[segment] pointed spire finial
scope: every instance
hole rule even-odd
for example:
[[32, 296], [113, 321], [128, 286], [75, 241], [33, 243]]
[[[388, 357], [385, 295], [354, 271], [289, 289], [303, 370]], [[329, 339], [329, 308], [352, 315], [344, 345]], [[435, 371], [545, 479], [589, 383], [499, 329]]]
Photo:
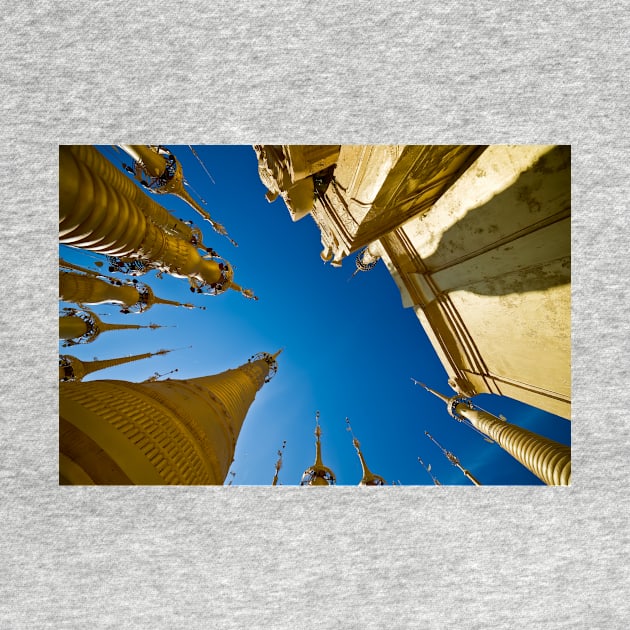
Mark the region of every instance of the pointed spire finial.
[[372, 486], [377, 486], [386, 485], [384, 478], [371, 472], [366, 462], [360, 447], [360, 443], [354, 434], [348, 416], [345, 420], [347, 426], [347, 430], [351, 433], [353, 440], [353, 444], [357, 452], [362, 467], [363, 475], [359, 485]]
[[427, 466], [420, 457], [417, 457], [418, 462], [420, 463], [429, 475], [436, 486], [440, 486], [442, 485], [436, 477], [432, 474], [431, 469], [431, 463]]
[[275, 474], [272, 482], [272, 486], [276, 486], [278, 483], [278, 479], [279, 471], [282, 466], [282, 462], [283, 452], [286, 446], [286, 440], [283, 440], [282, 447], [277, 451], [278, 457], [275, 467]]
[[333, 485], [337, 482], [335, 476], [331, 469], [327, 467], [323, 464], [321, 450], [321, 436], [322, 432], [319, 422], [320, 416], [320, 412], [318, 410], [315, 415], [316, 423], [315, 433], [316, 439], [316, 455], [314, 464], [304, 472], [300, 485], [303, 486], [322, 486]]
[[456, 467], [476, 486], [480, 486], [481, 484], [470, 472], [462, 467], [460, 461], [456, 455], [443, 447], [429, 432], [425, 430], [425, 434], [442, 452], [447, 459]]
[[450, 398], [430, 388], [425, 384], [413, 378], [410, 379], [416, 384], [424, 388], [426, 390], [442, 400], [448, 405], [450, 401]]

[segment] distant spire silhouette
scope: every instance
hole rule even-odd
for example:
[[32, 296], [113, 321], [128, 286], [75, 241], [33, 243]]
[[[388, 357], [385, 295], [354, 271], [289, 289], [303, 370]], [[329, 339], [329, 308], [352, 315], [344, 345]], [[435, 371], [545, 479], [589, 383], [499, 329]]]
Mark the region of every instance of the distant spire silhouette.
[[282, 466], [282, 462], [283, 452], [286, 446], [286, 440], [284, 440], [281, 448], [277, 452], [278, 456], [278, 460], [276, 462], [275, 468], [275, 472], [272, 483], [272, 486], [276, 486], [278, 484], [278, 480], [279, 472]]
[[417, 457], [418, 462], [420, 463], [429, 475], [436, 486], [440, 486], [442, 485], [436, 477], [432, 474], [431, 469], [431, 463], [427, 466], [420, 457]]
[[460, 462], [458, 458], [451, 452], [447, 450], [432, 436], [425, 430], [425, 435], [440, 449], [447, 459], [463, 473], [474, 485], [478, 486], [482, 485], [470, 472], [462, 467]]

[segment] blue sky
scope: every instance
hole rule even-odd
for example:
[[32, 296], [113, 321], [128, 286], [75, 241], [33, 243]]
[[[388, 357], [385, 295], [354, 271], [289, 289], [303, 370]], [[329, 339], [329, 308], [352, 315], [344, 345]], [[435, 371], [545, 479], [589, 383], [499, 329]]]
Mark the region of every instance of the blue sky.
[[[215, 297], [192, 294], [185, 280], [150, 273], [138, 278], [152, 287], [156, 295], [206, 307], [205, 311], [157, 305], [141, 315], [122, 315], [114, 304], [92, 307], [105, 321], [146, 325], [155, 322], [165, 329], [104, 332], [94, 343], [59, 349], [87, 361], [172, 348], [185, 348], [169, 354], [98, 372], [87, 379], [124, 379], [141, 382], [153, 374], [179, 369], [171, 378], [190, 378], [219, 372], [241, 365], [254, 353], [285, 348], [278, 360], [278, 374], [260, 390], [243, 425], [232, 466], [233, 485], [270, 485], [279, 447], [287, 440], [279, 480], [282, 485], [298, 485], [303, 471], [313, 463], [315, 452], [315, 413], [319, 409], [324, 463], [334, 471], [339, 485], [356, 485], [362, 473], [344, 418], [349, 417], [370, 469], [388, 481], [409, 485], [433, 485], [429, 476], [417, 461], [419, 455], [443, 485], [471, 485], [423, 433], [427, 430], [484, 484], [518, 485], [543, 483], [506, 453], [448, 415], [444, 403], [411, 382], [412, 377], [449, 396], [446, 374], [412, 309], [403, 309], [398, 289], [381, 261], [369, 272], [352, 277], [355, 255], [348, 257], [340, 270], [324, 264], [318, 255], [321, 250], [319, 230], [310, 216], [294, 223], [280, 198], [270, 205], [264, 197], [266, 190], [258, 177], [256, 155], [250, 146], [198, 146], [194, 147], [213, 179], [213, 183], [187, 146], [171, 146], [193, 189], [207, 201], [206, 209], [240, 245], [236, 247], [215, 232], [183, 201], [169, 195], [151, 196], [181, 219], [192, 220], [204, 233], [204, 243], [235, 266], [235, 282], [254, 291], [260, 300], [252, 302], [233, 290]], [[480, 395], [474, 403], [517, 424], [565, 444], [570, 444], [570, 422], [502, 396]], [[90, 268], [103, 257], [92, 252], [61, 246], [60, 257]], [[132, 161], [124, 152], [101, 146], [103, 154], [118, 167]]]

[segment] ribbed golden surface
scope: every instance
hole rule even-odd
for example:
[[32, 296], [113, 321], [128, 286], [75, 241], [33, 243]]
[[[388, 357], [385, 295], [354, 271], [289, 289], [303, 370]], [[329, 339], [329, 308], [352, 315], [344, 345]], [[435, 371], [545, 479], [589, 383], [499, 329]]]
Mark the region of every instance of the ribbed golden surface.
[[237, 438], [246, 414], [269, 370], [269, 364], [263, 359], [217, 375], [187, 380], [172, 380], [138, 383], [108, 380], [60, 384], [60, 477], [63, 483], [87, 483], [86, 478], [101, 484], [223, 484], [232, 460]]
[[570, 485], [571, 475], [571, 451], [569, 447], [512, 424], [503, 421], [481, 410], [471, 409], [464, 405], [457, 405], [456, 411], [471, 420], [474, 426], [494, 440], [505, 450], [526, 467], [547, 485]]
[[80, 318], [75, 316], [63, 316], [59, 318], [59, 335], [61, 339], [77, 339], [86, 333], [88, 329], [88, 326], [86, 322]]
[[60, 151], [60, 242], [114, 256], [138, 257], [153, 262], [160, 268], [173, 274], [196, 279], [210, 285], [220, 280], [221, 274], [217, 261], [204, 259], [194, 245], [190, 243], [191, 230], [149, 198], [92, 147], [78, 146], [61, 146]]

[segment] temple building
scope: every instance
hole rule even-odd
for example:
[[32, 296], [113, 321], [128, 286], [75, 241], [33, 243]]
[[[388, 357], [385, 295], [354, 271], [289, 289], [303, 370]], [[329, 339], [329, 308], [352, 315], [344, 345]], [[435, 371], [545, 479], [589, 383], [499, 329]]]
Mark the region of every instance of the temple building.
[[316, 454], [314, 463], [311, 467], [307, 468], [303, 474], [300, 486], [328, 486], [336, 484], [336, 477], [332, 470], [323, 464], [321, 446], [321, 436], [322, 432], [319, 423], [319, 411], [316, 412], [316, 427], [315, 431], [316, 441]]
[[321, 232], [322, 259], [338, 267], [349, 254], [356, 253], [358, 269], [368, 271], [381, 258], [400, 290], [403, 306], [413, 308], [448, 375], [450, 385], [456, 393], [468, 396], [485, 393], [507, 396], [570, 420], [571, 355], [570, 316], [571, 303], [570, 230], [571, 155], [569, 146], [365, 145], [255, 145], [261, 181], [268, 187], [268, 201], [281, 195], [294, 221], [310, 214]]
[[140, 485], [169, 484], [194, 485], [223, 484], [234, 456], [235, 446], [245, 417], [258, 391], [276, 372], [278, 354], [261, 353], [254, 356], [245, 364], [219, 374], [181, 380], [148, 381], [137, 383], [119, 380], [102, 380], [60, 383], [59, 457], [60, 485]]
[[570, 485], [571, 477], [571, 448], [567, 446], [510, 423], [474, 405], [471, 400], [462, 395], [447, 397], [421, 383], [417, 383], [446, 403], [448, 413], [457, 421], [467, 423], [479, 432], [493, 441], [547, 485]]
[[191, 290], [210, 295], [222, 293], [228, 289], [239, 291], [246, 297], [255, 299], [253, 293], [235, 283], [231, 265], [218, 257], [214, 251], [199, 252], [199, 236], [149, 197], [92, 146], [60, 146], [59, 229], [59, 243], [90, 250], [127, 263], [137, 260], [146, 268], [188, 280]]

